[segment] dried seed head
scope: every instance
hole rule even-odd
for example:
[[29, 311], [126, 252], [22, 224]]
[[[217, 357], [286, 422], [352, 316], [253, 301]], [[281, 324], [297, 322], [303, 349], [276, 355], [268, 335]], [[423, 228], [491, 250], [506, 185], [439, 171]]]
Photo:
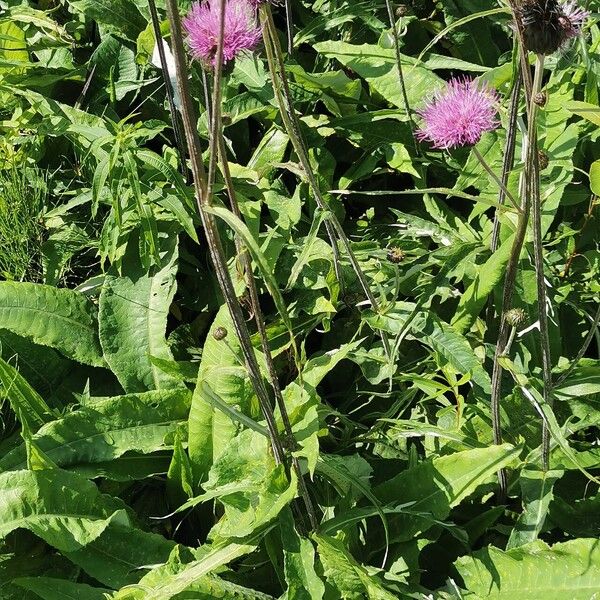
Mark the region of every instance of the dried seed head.
[[549, 164], [549, 159], [547, 154], [540, 150], [539, 152], [538, 150], [538, 159], [540, 170], [543, 170], [547, 168]]
[[507, 321], [512, 327], [516, 327], [520, 325], [526, 321], [527, 315], [524, 309], [520, 308], [515, 308], [508, 310], [505, 316]]
[[387, 257], [390, 262], [396, 264], [401, 263], [405, 258], [405, 253], [401, 248], [397, 247], [393, 247], [388, 250]]
[[227, 329], [223, 327], [218, 327], [214, 330], [213, 335], [214, 339], [218, 341], [222, 341], [223, 340], [227, 337], [228, 333]]
[[564, 42], [564, 31], [560, 24], [561, 10], [557, 0], [522, 0], [517, 12], [522, 28], [526, 49], [535, 53], [547, 55], [556, 52]]
[[516, 11], [522, 29], [526, 48], [534, 53], [547, 55], [554, 53], [566, 44], [570, 39], [579, 35], [586, 20], [589, 16], [589, 12], [581, 8], [576, 0], [568, 0], [560, 2], [556, 0], [522, 0]]

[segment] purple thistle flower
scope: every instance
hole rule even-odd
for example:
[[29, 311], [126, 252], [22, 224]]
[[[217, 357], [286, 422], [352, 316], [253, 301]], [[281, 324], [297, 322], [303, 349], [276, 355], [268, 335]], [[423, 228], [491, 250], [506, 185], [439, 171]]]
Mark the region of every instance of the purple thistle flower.
[[[209, 0], [195, 3], [186, 17], [182, 22], [188, 36], [188, 44], [194, 57], [208, 65], [215, 65], [220, 29], [220, 4], [218, 0]], [[256, 23], [255, 0], [227, 0], [225, 8], [224, 40], [223, 47], [223, 62], [227, 63], [235, 58], [240, 52], [254, 49], [258, 43], [262, 33]]]
[[491, 131], [497, 128], [500, 124], [497, 118], [497, 105], [499, 98], [496, 91], [485, 84], [480, 84], [475, 79], [465, 78], [452, 78], [446, 86], [436, 91], [430, 101], [422, 108], [416, 111], [424, 119], [421, 126], [416, 133], [418, 140], [431, 142], [434, 148], [447, 149], [467, 145], [472, 145], [478, 142], [484, 132]]
[[576, 37], [580, 34], [585, 22], [590, 15], [589, 11], [581, 8], [576, 0], [567, 0], [561, 7], [563, 15], [558, 19], [567, 39]]

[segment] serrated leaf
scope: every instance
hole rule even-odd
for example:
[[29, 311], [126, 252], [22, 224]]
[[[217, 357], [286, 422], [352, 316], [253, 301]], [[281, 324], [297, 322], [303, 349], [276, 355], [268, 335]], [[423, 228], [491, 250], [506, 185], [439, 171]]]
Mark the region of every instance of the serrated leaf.
[[455, 564], [465, 583], [466, 589], [478, 598], [493, 600], [525, 600], [541, 598], [548, 600], [592, 600], [600, 588], [600, 547], [597, 539], [578, 539], [549, 546], [543, 542], [538, 541], [504, 552], [498, 548], [490, 547], [477, 551], [473, 555], [460, 558]]

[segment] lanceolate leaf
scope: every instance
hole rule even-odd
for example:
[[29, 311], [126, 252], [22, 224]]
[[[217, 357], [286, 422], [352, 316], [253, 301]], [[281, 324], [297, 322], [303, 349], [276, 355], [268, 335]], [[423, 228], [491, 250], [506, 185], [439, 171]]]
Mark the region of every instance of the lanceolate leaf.
[[[159, 451], [173, 443], [175, 432], [185, 426], [191, 395], [187, 390], [176, 389], [121, 396], [87, 403], [78, 410], [69, 413], [62, 418], [47, 424], [39, 430], [32, 440], [46, 456], [60, 467], [74, 469], [117, 459], [127, 452], [148, 453]], [[25, 469], [25, 447], [22, 446], [10, 452], [0, 460], [0, 471]]]
[[78, 550], [98, 538], [111, 522], [128, 525], [129, 519], [122, 503], [114, 498], [101, 494], [94, 484], [73, 474], [54, 469], [42, 471], [17, 471], [0, 474], [0, 538], [4, 538], [11, 532], [19, 528], [28, 529], [58, 550], [66, 552]]
[[429, 528], [435, 520], [444, 520], [450, 513], [450, 509], [457, 505], [474, 492], [480, 485], [493, 481], [498, 471], [514, 461], [521, 450], [505, 443], [503, 445], [465, 451], [435, 458], [402, 472], [374, 489], [374, 493], [383, 504], [406, 504], [413, 502], [405, 511], [412, 514], [402, 514], [395, 517], [388, 517], [391, 540], [404, 541], [412, 539], [414, 535]]
[[100, 297], [100, 338], [106, 360], [127, 393], [181, 387], [179, 380], [168, 375], [152, 362], [150, 356], [168, 360], [174, 360], [166, 342], [166, 321], [176, 287], [177, 257], [177, 235], [167, 241], [168, 250], [162, 257], [164, 267], [148, 272], [140, 264], [136, 245], [131, 243], [124, 261], [121, 276], [114, 267], [108, 272]]
[[485, 598], [491, 600], [509, 600], [543, 598], [549, 600], [591, 600], [600, 588], [600, 548], [597, 539], [578, 539], [550, 546], [540, 540], [506, 552], [491, 546], [459, 559], [456, 566], [465, 584], [466, 589], [477, 598]]
[[93, 304], [83, 295], [69, 289], [59, 289], [44, 285], [22, 282], [16, 283], [0, 281], [0, 329], [7, 329], [16, 334], [26, 337], [39, 344], [55, 348], [66, 356], [82, 363], [94, 366], [105, 366], [98, 338], [97, 323], [97, 313]]
[[57, 415], [28, 383], [20, 374], [17, 370], [4, 360], [0, 358], [0, 392], [3, 397], [8, 398], [12, 408], [20, 420], [25, 421], [31, 431], [36, 431], [43, 425], [53, 420]]
[[106, 595], [111, 590], [94, 587], [81, 583], [75, 583], [67, 580], [48, 577], [33, 577], [14, 579], [13, 583], [26, 590], [33, 592], [40, 598], [44, 600], [67, 600], [71, 598], [79, 600], [106, 600]]

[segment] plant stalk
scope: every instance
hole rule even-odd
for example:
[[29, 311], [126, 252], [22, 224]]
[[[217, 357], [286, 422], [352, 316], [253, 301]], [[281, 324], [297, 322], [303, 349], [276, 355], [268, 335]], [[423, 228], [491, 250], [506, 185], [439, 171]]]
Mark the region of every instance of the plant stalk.
[[[247, 370], [260, 404], [261, 410], [266, 421], [276, 464], [284, 464], [284, 451], [277, 429], [269, 395], [263, 381], [259, 365], [252, 344], [241, 306], [235, 292], [228, 269], [215, 219], [204, 207], [210, 207], [212, 201], [208, 186], [202, 158], [202, 152], [196, 126], [197, 120], [190, 91], [181, 24], [177, 0], [166, 0], [167, 11], [171, 29], [176, 70], [177, 82], [181, 97], [183, 122], [191, 163], [197, 206], [204, 228], [211, 257], [220, 287], [228, 307], [237, 334]], [[216, 54], [222, 56], [222, 42]], [[224, 0], [220, 0], [223, 9]]]
[[[544, 256], [542, 222], [542, 212], [540, 184], [539, 161], [538, 157], [536, 111], [530, 108], [531, 125], [529, 135], [529, 145], [527, 170], [530, 182], [534, 251], [538, 304], [538, 315], [540, 327], [540, 341], [542, 360], [543, 388], [543, 399], [552, 408], [553, 402], [552, 364], [548, 320], [548, 303], [544, 271]], [[542, 435], [542, 467], [546, 472], [549, 468], [550, 434], [546, 423], [544, 420]], [[538, 55], [536, 60], [533, 90], [534, 95], [541, 91], [545, 58], [544, 55]], [[535, 96], [532, 96], [532, 104], [537, 108], [534, 100]]]

